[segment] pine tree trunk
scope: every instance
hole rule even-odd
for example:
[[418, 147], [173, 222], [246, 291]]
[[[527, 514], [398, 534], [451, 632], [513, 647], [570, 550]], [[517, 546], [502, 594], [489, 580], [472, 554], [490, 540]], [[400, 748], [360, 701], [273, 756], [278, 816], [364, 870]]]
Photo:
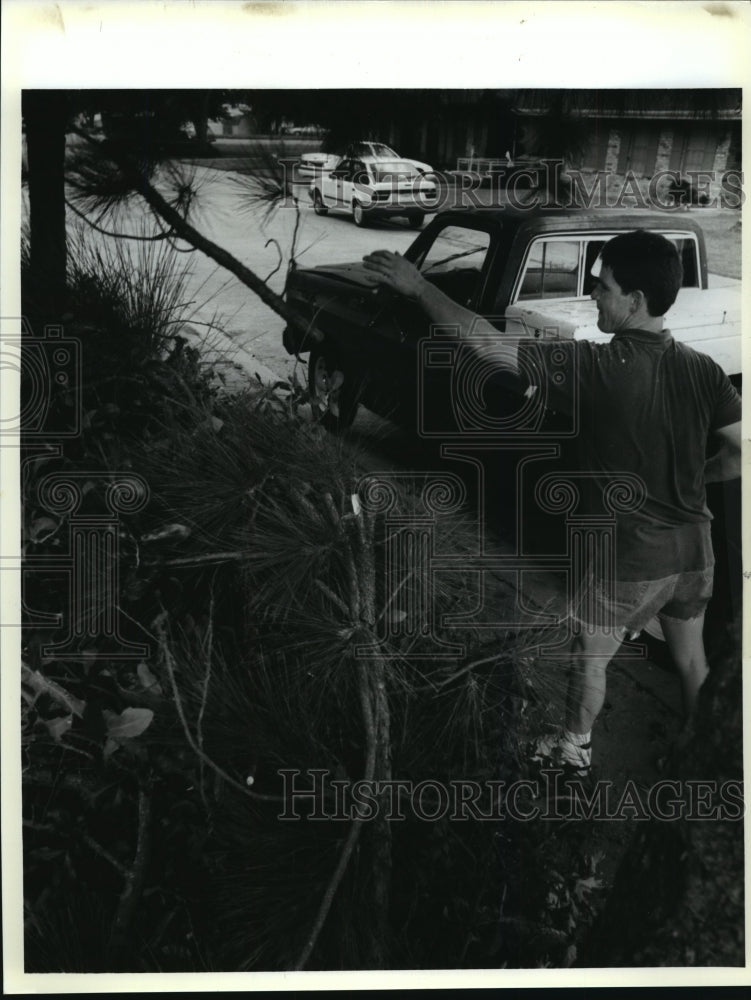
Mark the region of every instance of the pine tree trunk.
[[33, 320], [38, 323], [60, 323], [64, 312], [66, 295], [66, 228], [64, 174], [65, 156], [66, 102], [64, 94], [48, 91], [26, 91], [23, 96], [23, 114], [26, 128], [30, 216], [30, 257], [31, 287], [25, 289], [25, 307], [31, 308]]
[[208, 127], [208, 108], [209, 96], [207, 91], [197, 95], [192, 120], [195, 130], [195, 141], [197, 145], [203, 146], [207, 143]]
[[[368, 959], [368, 967], [376, 969], [390, 968], [390, 910], [392, 859], [391, 821], [387, 812], [388, 796], [384, 793], [379, 796], [379, 809], [377, 817], [369, 824], [367, 841], [371, 854], [373, 886], [371, 900], [371, 935], [369, 939], [370, 953]], [[375, 780], [381, 787], [392, 778], [391, 756], [390, 717], [386, 687], [386, 666], [383, 660], [377, 659], [371, 666], [371, 687], [376, 733], [376, 757]]]
[[[371, 872], [372, 886], [368, 911], [368, 929], [365, 962], [366, 967], [372, 969], [389, 969], [391, 960], [390, 917], [392, 854], [391, 820], [388, 812], [389, 796], [383, 785], [392, 778], [391, 757], [390, 711], [387, 686], [387, 661], [376, 654], [367, 663], [368, 695], [375, 733], [375, 756], [374, 779], [377, 788], [378, 814], [367, 825], [363, 839], [363, 845]], [[373, 535], [374, 524], [370, 517], [360, 514], [360, 534], [359, 557], [357, 561], [357, 571], [361, 620], [368, 628], [371, 640], [376, 640], [376, 574]]]

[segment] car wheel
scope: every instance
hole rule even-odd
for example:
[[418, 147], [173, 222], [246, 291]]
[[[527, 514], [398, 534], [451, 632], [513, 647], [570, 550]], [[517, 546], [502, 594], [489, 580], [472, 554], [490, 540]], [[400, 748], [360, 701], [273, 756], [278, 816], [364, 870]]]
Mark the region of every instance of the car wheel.
[[424, 213], [413, 213], [408, 216], [409, 226], [414, 229], [419, 229], [423, 225], [424, 219]]
[[339, 361], [335, 353], [326, 345], [316, 345], [310, 352], [308, 368], [308, 383], [314, 417], [330, 431], [339, 431], [347, 428], [352, 424], [358, 409], [358, 389], [356, 380]]
[[328, 212], [328, 208], [324, 205], [321, 193], [317, 188], [314, 192], [313, 201], [313, 206], [315, 214], [322, 216], [326, 215]]
[[352, 214], [355, 225], [359, 227], [363, 227], [367, 225], [367, 218], [363, 206], [357, 201], [353, 201], [352, 206]]

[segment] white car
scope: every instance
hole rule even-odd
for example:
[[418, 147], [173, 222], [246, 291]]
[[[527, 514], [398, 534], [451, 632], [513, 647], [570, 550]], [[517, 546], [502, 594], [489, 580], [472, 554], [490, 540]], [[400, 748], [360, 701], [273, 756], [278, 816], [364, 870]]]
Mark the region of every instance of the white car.
[[435, 181], [426, 177], [409, 161], [396, 158], [386, 159], [373, 156], [342, 158], [333, 171], [323, 172], [312, 181], [309, 190], [316, 214], [325, 215], [331, 210], [349, 213], [357, 226], [365, 226], [370, 218], [390, 216], [405, 216], [414, 229], [422, 225], [426, 212], [435, 212], [438, 206], [438, 192]]
[[307, 152], [301, 154], [297, 166], [297, 172], [302, 176], [314, 176], [324, 171], [332, 171], [343, 157], [337, 154], [329, 154], [321, 152]]
[[399, 160], [412, 164], [422, 174], [429, 174], [433, 172], [432, 166], [426, 163], [409, 158], [403, 158], [391, 148], [382, 143], [369, 141], [359, 141], [348, 147], [343, 156], [339, 154], [329, 154], [321, 152], [301, 153], [298, 170], [301, 175], [305, 176], [335, 169], [340, 160], [346, 157], [363, 157], [380, 159]]
[[348, 156], [372, 157], [378, 159], [400, 160], [411, 164], [422, 174], [429, 174], [433, 172], [432, 166], [426, 163], [409, 158], [404, 158], [400, 156], [394, 150], [382, 143], [369, 141], [360, 141], [346, 151]]

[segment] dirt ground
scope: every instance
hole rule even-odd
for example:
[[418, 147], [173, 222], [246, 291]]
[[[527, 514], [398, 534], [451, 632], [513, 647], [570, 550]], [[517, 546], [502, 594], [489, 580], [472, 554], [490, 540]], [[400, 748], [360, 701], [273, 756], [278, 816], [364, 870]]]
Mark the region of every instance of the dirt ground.
[[[605, 706], [593, 729], [592, 781], [612, 783], [607, 793], [611, 802], [619, 802], [628, 782], [633, 782], [644, 801], [648, 789], [664, 777], [663, 768], [672, 745], [683, 726], [679, 681], [662, 644], [642, 633], [638, 640], [623, 646], [608, 668], [608, 685]], [[589, 857], [598, 856], [596, 876], [600, 881], [603, 901], [607, 894], [624, 851], [635, 832], [638, 819], [603, 819], [593, 821], [572, 820], [579, 829], [578, 850]], [[528, 671], [541, 702], [533, 717], [542, 716], [552, 724], [563, 724], [567, 666], [565, 655], [555, 659], [537, 659]], [[522, 583], [525, 604], [562, 617], [567, 599], [561, 581], [554, 574], [524, 573]], [[512, 591], [515, 582], [509, 579], [506, 586]], [[566, 836], [569, 840], [573, 831], [568, 829]]]

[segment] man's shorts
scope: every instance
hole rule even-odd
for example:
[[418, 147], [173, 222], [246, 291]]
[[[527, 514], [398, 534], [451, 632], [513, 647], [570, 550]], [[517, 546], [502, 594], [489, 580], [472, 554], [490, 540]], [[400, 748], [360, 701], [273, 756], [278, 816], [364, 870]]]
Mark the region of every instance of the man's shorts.
[[604, 581], [600, 579], [591, 580], [579, 591], [571, 608], [571, 616], [581, 624], [612, 629], [623, 629], [631, 633], [638, 633], [656, 616], [670, 621], [685, 622], [698, 618], [703, 614], [712, 595], [714, 566], [701, 570], [681, 573], [660, 579], [643, 581]]

